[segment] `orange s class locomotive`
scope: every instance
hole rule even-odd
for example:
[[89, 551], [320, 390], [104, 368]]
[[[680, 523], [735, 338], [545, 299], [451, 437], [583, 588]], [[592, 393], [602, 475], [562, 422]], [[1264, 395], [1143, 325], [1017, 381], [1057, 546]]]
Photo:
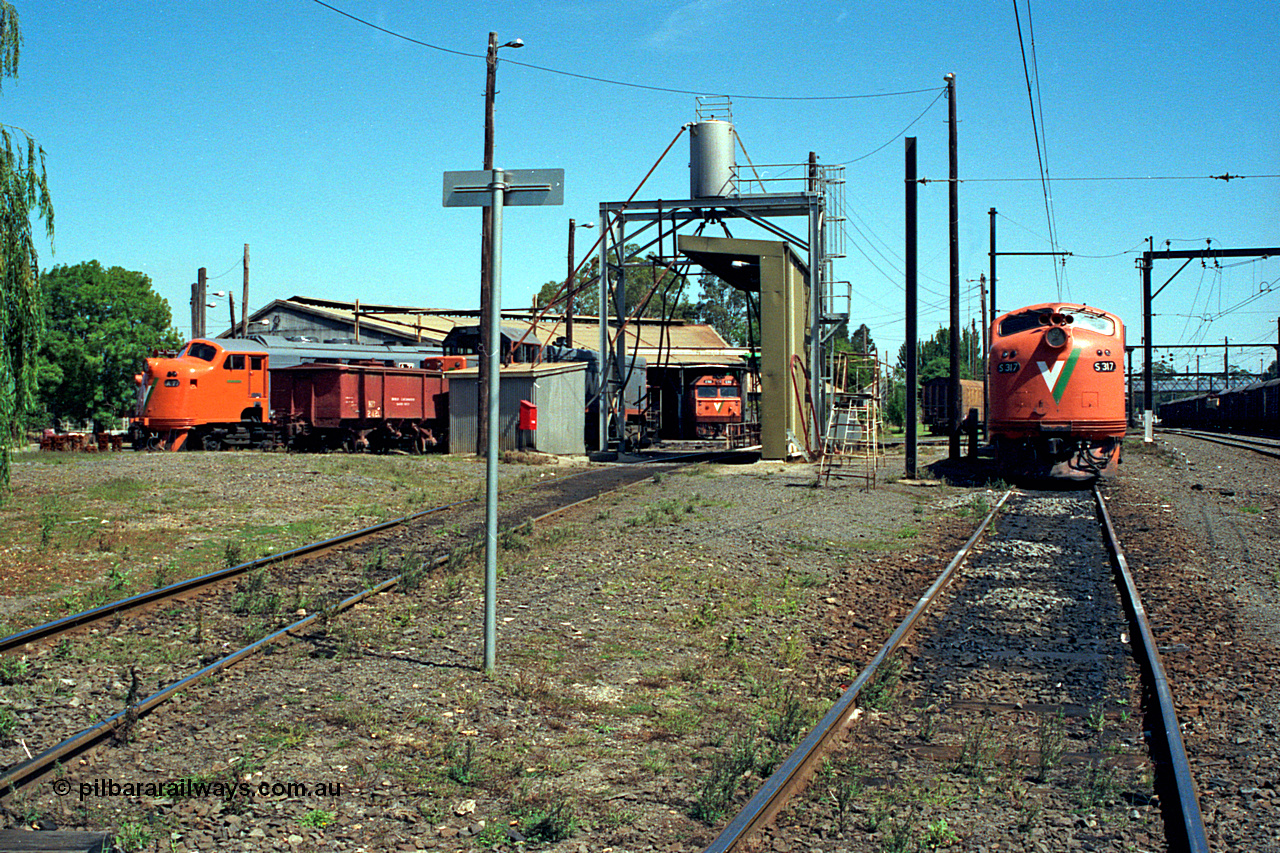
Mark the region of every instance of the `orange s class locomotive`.
[[1000, 316], [993, 325], [989, 361], [990, 409], [988, 416], [989, 431], [1000, 468], [1008, 474], [1088, 481], [1117, 473], [1126, 425], [1124, 374], [1124, 328], [1121, 319], [1108, 312], [1078, 304], [1048, 303], [1021, 308]]

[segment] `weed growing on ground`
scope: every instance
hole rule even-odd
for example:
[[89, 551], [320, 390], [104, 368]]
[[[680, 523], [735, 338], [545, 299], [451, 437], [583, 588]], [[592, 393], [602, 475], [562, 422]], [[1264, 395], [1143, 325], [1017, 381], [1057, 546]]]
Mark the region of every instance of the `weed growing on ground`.
[[16, 742], [14, 735], [17, 728], [17, 720], [12, 711], [7, 708], [0, 708], [0, 745], [7, 746]]
[[140, 695], [140, 682], [137, 675], [137, 667], [131, 667], [129, 673], [130, 685], [124, 699], [124, 715], [114, 735], [115, 742], [121, 745], [126, 744], [130, 741], [132, 730], [138, 719], [137, 702]]
[[979, 724], [966, 728], [957, 761], [957, 771], [964, 775], [975, 778], [982, 778], [993, 765], [1000, 748], [995, 736], [993, 721], [988, 713]]
[[1116, 797], [1119, 788], [1119, 782], [1114, 768], [1102, 761], [1090, 761], [1077, 793], [1077, 800], [1081, 811], [1090, 812], [1094, 811]]
[[301, 826], [311, 828], [322, 829], [332, 823], [336, 818], [336, 812], [329, 811], [318, 809], [313, 809], [305, 814], [299, 821]]
[[947, 847], [959, 840], [955, 832], [951, 830], [945, 818], [941, 818], [927, 825], [922, 846], [930, 850], [936, 850], [940, 848]]
[[153, 838], [153, 834], [150, 828], [140, 822], [124, 821], [115, 835], [114, 844], [126, 853], [133, 851], [142, 851], [151, 845]]
[[499, 545], [502, 551], [526, 551], [530, 549], [529, 537], [533, 534], [534, 526], [531, 520], [527, 520], [522, 524], [504, 531], [499, 536]]
[[1101, 735], [1105, 727], [1105, 708], [1104, 703], [1100, 702], [1090, 706], [1085, 720], [1087, 727], [1094, 731], [1096, 734]]
[[1065, 744], [1064, 712], [1060, 709], [1053, 715], [1041, 715], [1037, 734], [1037, 742], [1039, 755], [1036, 781], [1044, 782], [1050, 770], [1057, 766], [1062, 757]]
[[669, 763], [660, 751], [654, 749], [649, 749], [641, 763], [641, 768], [655, 776], [662, 776], [669, 768]]
[[881, 711], [888, 711], [892, 707], [897, 695], [904, 667], [901, 659], [895, 656], [889, 658], [881, 665], [874, 680], [864, 688], [861, 695], [862, 703], [865, 707]]
[[477, 783], [477, 771], [474, 741], [468, 741], [464, 747], [455, 742], [450, 743], [445, 749], [445, 758], [448, 763], [447, 775], [454, 781], [463, 786], [471, 786]]
[[931, 743], [936, 732], [939, 723], [940, 709], [937, 703], [931, 703], [924, 708], [921, 715], [920, 730], [919, 736], [924, 743]]
[[777, 710], [770, 714], [766, 722], [766, 734], [774, 742], [780, 744], [789, 744], [793, 742], [804, 727], [807, 720], [804, 704], [789, 685], [780, 697]]
[[530, 841], [550, 844], [565, 840], [573, 835], [578, 827], [578, 821], [574, 811], [575, 801], [566, 794], [558, 794], [545, 807], [532, 810], [522, 824], [523, 833]]
[[279, 595], [267, 589], [270, 577], [266, 567], [260, 567], [247, 575], [241, 589], [233, 598], [232, 609], [238, 616], [274, 614], [279, 604]]
[[421, 586], [422, 581], [426, 576], [429, 565], [420, 555], [410, 555], [405, 558], [401, 564], [400, 581], [398, 585], [398, 591], [404, 595], [415, 591]]
[[907, 809], [905, 813], [890, 815], [883, 823], [883, 830], [882, 849], [887, 853], [907, 853], [917, 846], [916, 842], [918, 814], [914, 806]]
[[835, 812], [838, 829], [842, 833], [846, 830], [853, 804], [865, 789], [865, 785], [861, 768], [850, 753], [845, 753], [834, 761], [830, 760], [824, 762], [821, 773], [825, 786], [826, 795], [830, 800]]
[[738, 787], [744, 775], [752, 771], [756, 765], [757, 747], [753, 738], [737, 734], [726, 751], [720, 753], [714, 758], [696, 798], [690, 808], [690, 817], [710, 825], [715, 824], [728, 810], [737, 792]]
[[20, 658], [6, 658], [0, 659], [0, 685], [10, 686], [25, 680], [32, 672], [33, 666], [25, 656]]

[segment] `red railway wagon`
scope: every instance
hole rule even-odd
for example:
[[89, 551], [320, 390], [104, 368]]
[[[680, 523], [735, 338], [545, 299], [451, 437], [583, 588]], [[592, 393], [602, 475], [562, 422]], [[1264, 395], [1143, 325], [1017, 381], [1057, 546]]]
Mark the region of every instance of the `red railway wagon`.
[[274, 421], [281, 428], [281, 440], [298, 449], [322, 450], [333, 449], [421, 452], [444, 441], [448, 420], [448, 380], [444, 370], [395, 367], [373, 364], [339, 364], [312, 362], [272, 371], [271, 406]]

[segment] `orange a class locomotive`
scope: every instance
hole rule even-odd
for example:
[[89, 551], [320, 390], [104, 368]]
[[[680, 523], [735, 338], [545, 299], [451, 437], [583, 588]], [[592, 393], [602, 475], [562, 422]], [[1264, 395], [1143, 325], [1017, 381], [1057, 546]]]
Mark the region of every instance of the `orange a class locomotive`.
[[1124, 326], [1119, 316], [1080, 304], [1047, 303], [1021, 308], [998, 317], [993, 326], [989, 363], [990, 408], [988, 414], [989, 432], [1000, 468], [1008, 474], [1074, 480], [1090, 480], [1116, 474], [1120, 460], [1120, 446], [1126, 427], [1124, 372]]

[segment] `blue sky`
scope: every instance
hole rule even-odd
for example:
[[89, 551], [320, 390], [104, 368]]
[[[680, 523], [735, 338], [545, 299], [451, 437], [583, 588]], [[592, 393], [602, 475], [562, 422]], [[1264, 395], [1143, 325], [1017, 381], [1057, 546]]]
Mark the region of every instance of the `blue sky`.
[[[231, 287], [239, 299], [243, 245], [251, 244], [251, 308], [291, 294], [431, 307], [475, 308], [478, 300], [480, 210], [441, 207], [442, 172], [482, 167], [484, 49], [490, 30], [527, 46], [499, 53], [496, 165], [566, 170], [565, 206], [512, 209], [505, 218], [503, 305], [522, 308], [547, 280], [564, 277], [567, 220], [595, 221], [600, 202], [626, 200], [695, 110], [694, 96], [586, 80], [515, 63], [664, 89], [733, 94], [733, 120], [754, 164], [800, 164], [814, 150], [822, 163], [846, 165], [847, 258], [836, 262], [836, 278], [852, 282], [854, 322], [866, 321], [881, 349], [895, 356], [902, 340], [903, 132], [917, 137], [921, 177], [947, 178], [947, 103], [936, 96], [948, 71], [958, 76], [961, 271], [967, 317], [977, 313], [976, 278], [988, 269], [988, 208], [996, 207], [999, 251], [1047, 251], [1052, 248], [1017, 26], [1032, 61], [1058, 247], [1075, 254], [1057, 274], [1048, 258], [999, 258], [1000, 309], [1064, 297], [1113, 310], [1127, 319], [1132, 344], [1140, 337], [1140, 279], [1133, 260], [1151, 236], [1159, 248], [1280, 246], [1280, 178], [1280, 148], [1273, 94], [1280, 89], [1280, 6], [1272, 3], [1039, 2], [1006, 2], [660, 2], [424, 3], [333, 0], [331, 5], [386, 29], [466, 56], [418, 45], [362, 25], [313, 1], [114, 3], [17, 0], [24, 38], [18, 79], [4, 82], [0, 121], [30, 132], [44, 148], [56, 216], [55, 249], [41, 245], [41, 267], [94, 260], [149, 274], [184, 336], [189, 330], [189, 289], [199, 267], [207, 267], [212, 290]], [[1156, 300], [1155, 342], [1275, 341], [1280, 310], [1280, 259], [1188, 266]], [[947, 184], [940, 179], [919, 187], [923, 335], [945, 322], [948, 271]], [[688, 138], [681, 138], [638, 196], [647, 199], [688, 197]], [[1274, 356], [1260, 350], [1231, 357], [1250, 370]], [[1157, 287], [1178, 268], [1164, 260], [1153, 271]], [[897, 92], [915, 94], [823, 100], [793, 99]], [[599, 230], [578, 232], [581, 253]], [[762, 236], [734, 224], [734, 236]]]

